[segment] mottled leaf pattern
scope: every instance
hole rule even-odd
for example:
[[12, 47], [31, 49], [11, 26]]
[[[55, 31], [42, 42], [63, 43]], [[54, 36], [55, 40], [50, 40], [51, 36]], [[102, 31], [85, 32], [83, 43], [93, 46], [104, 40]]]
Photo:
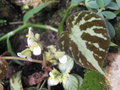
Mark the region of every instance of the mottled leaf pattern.
[[109, 47], [109, 37], [108, 33], [106, 29], [106, 27], [103, 20], [102, 20], [100, 16], [99, 17], [96, 13], [85, 11], [81, 11], [83, 12], [78, 12], [72, 15], [68, 18], [67, 23], [68, 31], [64, 32], [60, 35], [60, 39], [58, 40], [58, 44], [61, 50], [65, 51], [68, 54], [75, 59], [77, 63], [86, 68], [91, 69], [95, 69], [101, 73], [102, 74], [104, 74], [103, 70], [101, 69], [101, 65], [102, 65]]
[[21, 71], [18, 72], [11, 77], [10, 80], [10, 84], [11, 90], [23, 90], [21, 79]]

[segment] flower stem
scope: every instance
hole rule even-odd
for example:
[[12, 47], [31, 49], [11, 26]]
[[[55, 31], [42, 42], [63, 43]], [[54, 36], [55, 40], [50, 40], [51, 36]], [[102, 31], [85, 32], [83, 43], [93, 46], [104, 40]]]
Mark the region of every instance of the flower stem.
[[41, 90], [42, 89], [44, 85], [47, 80], [45, 79], [42, 84], [40, 88], [39, 89]]
[[64, 16], [62, 20], [59, 25], [58, 30], [58, 32], [59, 34], [63, 32], [64, 28], [64, 24], [67, 17], [68, 16], [71, 9], [71, 7], [69, 7], [65, 12]]
[[10, 56], [1, 57], [0, 55], [0, 60], [5, 60], [3, 59], [8, 60], [14, 60], [27, 61], [37, 63], [38, 63], [42, 64], [42, 60], [30, 60], [23, 58]]
[[0, 41], [2, 41], [8, 38], [9, 37], [10, 37], [23, 30], [29, 27], [33, 27], [43, 29], [49, 29], [55, 32], [57, 32], [59, 31], [55, 28], [48, 25], [36, 24], [26, 23], [28, 24], [22, 24], [24, 25], [20, 26], [16, 29], [8, 33], [1, 37], [0, 36]]

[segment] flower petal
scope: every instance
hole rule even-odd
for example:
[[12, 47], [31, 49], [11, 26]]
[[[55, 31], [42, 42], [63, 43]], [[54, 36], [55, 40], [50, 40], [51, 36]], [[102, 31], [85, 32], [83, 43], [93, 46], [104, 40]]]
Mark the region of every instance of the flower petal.
[[33, 53], [35, 55], [40, 55], [41, 53], [41, 49], [39, 45], [35, 47], [34, 46]]
[[32, 31], [32, 27], [29, 27], [28, 36], [29, 37], [33, 38], [34, 37], [34, 33]]
[[22, 58], [25, 58], [26, 56], [20, 54], [22, 53], [18, 52], [17, 55]]
[[49, 72], [50, 77], [54, 78], [54, 76], [52, 72]]
[[62, 56], [60, 59], [59, 57], [59, 62], [63, 64], [65, 64], [67, 61], [67, 55]]
[[48, 85], [50, 86], [54, 86], [58, 84], [59, 82], [59, 81], [51, 77], [49, 77], [48, 80]]
[[30, 47], [34, 45], [34, 44], [38, 44], [30, 38], [28, 36], [27, 41], [28, 47]]

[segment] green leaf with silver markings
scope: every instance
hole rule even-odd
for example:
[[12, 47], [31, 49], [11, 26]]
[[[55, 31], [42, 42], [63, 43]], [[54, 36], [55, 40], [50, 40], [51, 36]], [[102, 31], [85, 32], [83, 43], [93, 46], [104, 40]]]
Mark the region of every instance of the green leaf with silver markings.
[[18, 72], [11, 77], [10, 80], [10, 86], [11, 90], [23, 90], [22, 82], [21, 79], [21, 75], [22, 71], [20, 71]]
[[107, 31], [107, 29], [105, 25], [104, 20], [102, 20], [100, 16], [99, 17], [96, 13], [85, 11], [81, 11], [83, 12], [78, 12], [72, 15], [68, 18], [67, 23], [68, 31], [62, 33], [59, 38], [58, 43], [59, 46], [61, 50], [65, 51], [68, 54], [75, 59], [75, 61], [83, 67], [94, 70], [96, 70], [102, 74], [104, 74], [104, 73], [101, 67], [102, 67], [105, 57], [109, 47], [109, 35]]

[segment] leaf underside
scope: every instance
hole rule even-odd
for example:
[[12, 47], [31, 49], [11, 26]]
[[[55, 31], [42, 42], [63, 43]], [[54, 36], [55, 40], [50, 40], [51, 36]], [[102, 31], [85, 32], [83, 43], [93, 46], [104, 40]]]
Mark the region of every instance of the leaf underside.
[[83, 12], [78, 12], [70, 16], [67, 21], [67, 25], [68, 31], [62, 33], [59, 38], [58, 43], [59, 46], [61, 50], [65, 51], [68, 54], [75, 59], [75, 61], [83, 67], [90, 69], [99, 71], [102, 74], [104, 74], [103, 70], [101, 69], [101, 65], [102, 66], [107, 52], [109, 47], [109, 36], [105, 25], [103, 20], [102, 20], [100, 16], [99, 17], [96, 13], [85, 11], [81, 11]]

